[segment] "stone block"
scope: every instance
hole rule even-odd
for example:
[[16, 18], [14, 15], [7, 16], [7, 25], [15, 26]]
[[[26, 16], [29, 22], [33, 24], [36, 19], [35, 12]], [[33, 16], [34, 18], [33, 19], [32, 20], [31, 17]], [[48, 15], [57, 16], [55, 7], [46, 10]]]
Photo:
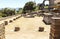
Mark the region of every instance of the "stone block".
[[52, 20], [50, 32], [50, 39], [60, 39], [60, 17], [52, 17]]
[[58, 30], [60, 29], [60, 26], [59, 25], [55, 26], [56, 25], [51, 25], [51, 28]]
[[60, 29], [56, 30], [58, 29], [51, 28], [50, 30], [54, 32], [60, 32]]
[[1, 23], [0, 26], [0, 39], [5, 39], [5, 27], [4, 23]]
[[12, 20], [17, 20], [15, 18]]
[[39, 27], [39, 30], [37, 31], [42, 32], [44, 31], [44, 27]]
[[19, 31], [21, 29], [19, 27], [15, 27], [14, 31]]
[[13, 20], [9, 20], [9, 23], [13, 22]]
[[8, 21], [4, 21], [5, 25], [8, 25]]
[[53, 15], [49, 13], [44, 13], [43, 22], [46, 24], [51, 24], [51, 17], [53, 17]]
[[52, 36], [51, 32], [49, 38], [50, 39], [60, 39], [60, 36], [56, 37]]

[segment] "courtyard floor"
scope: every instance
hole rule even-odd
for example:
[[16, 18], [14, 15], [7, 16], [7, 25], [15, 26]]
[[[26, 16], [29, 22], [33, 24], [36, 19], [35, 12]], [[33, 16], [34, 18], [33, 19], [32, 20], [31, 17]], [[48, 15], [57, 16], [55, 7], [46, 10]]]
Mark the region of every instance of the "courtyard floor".
[[[5, 33], [6, 39], [49, 39], [50, 27], [50, 25], [43, 24], [45, 23], [41, 20], [43, 20], [43, 17], [39, 17], [31, 18], [26, 18], [22, 17], [13, 22], [8, 24], [8, 25], [5, 26], [6, 30], [5, 28]], [[38, 32], [39, 27], [42, 27], [40, 26], [44, 27], [44, 31], [42, 32]], [[20, 27], [20, 31], [16, 32], [14, 31], [15, 27]]]

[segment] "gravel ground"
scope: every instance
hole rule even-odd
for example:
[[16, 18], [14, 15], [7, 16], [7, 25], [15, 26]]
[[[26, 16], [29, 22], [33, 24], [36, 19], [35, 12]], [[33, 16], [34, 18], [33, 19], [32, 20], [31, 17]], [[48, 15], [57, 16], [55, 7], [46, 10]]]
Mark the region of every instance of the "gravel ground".
[[[39, 17], [31, 18], [26, 18], [22, 17], [20, 18], [15, 21], [11, 23], [4, 27], [7, 28], [5, 30], [6, 32], [5, 33], [6, 39], [49, 39], [50, 27], [50, 25], [45, 25], [42, 20], [43, 20], [43, 17]], [[44, 27], [44, 31], [42, 32], [38, 32], [39, 27], [42, 27], [40, 26]], [[16, 32], [14, 31], [15, 27], [20, 27], [20, 30]]]

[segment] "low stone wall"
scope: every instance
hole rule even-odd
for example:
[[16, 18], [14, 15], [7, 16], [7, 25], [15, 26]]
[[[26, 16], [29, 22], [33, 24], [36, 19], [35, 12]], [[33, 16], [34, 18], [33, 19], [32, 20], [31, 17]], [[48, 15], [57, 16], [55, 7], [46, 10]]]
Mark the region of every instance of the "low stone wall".
[[14, 18], [13, 20], [15, 21], [17, 19]]
[[4, 22], [0, 22], [0, 39], [5, 39], [5, 26]]
[[12, 22], [21, 17], [21, 15], [20, 15], [13, 17], [5, 20], [1, 20], [4, 21], [5, 25], [7, 25]]
[[13, 22], [13, 20], [9, 20], [9, 23]]
[[56, 17], [60, 17], [60, 13], [53, 13], [53, 16]]
[[29, 15], [25, 16], [25, 18], [34, 18], [34, 16], [32, 15]]
[[[17, 18], [17, 19], [21, 17], [20, 15], [16, 16], [5, 20], [0, 21], [0, 39], [5, 39], [5, 25], [7, 25], [12, 22]], [[13, 21], [13, 19], [14, 19], [14, 20]]]

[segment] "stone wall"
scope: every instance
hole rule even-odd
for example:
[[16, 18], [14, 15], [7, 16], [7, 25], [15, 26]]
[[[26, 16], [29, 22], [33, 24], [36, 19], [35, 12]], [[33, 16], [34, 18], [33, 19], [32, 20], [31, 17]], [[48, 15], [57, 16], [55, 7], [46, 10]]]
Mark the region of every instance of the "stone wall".
[[5, 26], [4, 22], [0, 22], [0, 39], [5, 39]]
[[60, 2], [60, 0], [49, 0], [49, 4], [52, 5], [57, 3]]
[[5, 25], [7, 25], [12, 22], [15, 20], [13, 19], [16, 19], [17, 17], [17, 19], [21, 17], [21, 15], [16, 16], [11, 18], [9, 18], [5, 20], [0, 21], [0, 39], [5, 39]]
[[54, 5], [54, 1], [56, 0], [49, 0], [50, 7], [52, 5]]
[[6, 24], [4, 25], [7, 25], [12, 22], [21, 17], [21, 15], [17, 15], [17, 16], [12, 17], [5, 20], [1, 20]]
[[55, 0], [54, 3], [56, 3], [60, 2], [60, 0]]
[[52, 17], [52, 20], [50, 32], [50, 39], [60, 39], [60, 17]]

